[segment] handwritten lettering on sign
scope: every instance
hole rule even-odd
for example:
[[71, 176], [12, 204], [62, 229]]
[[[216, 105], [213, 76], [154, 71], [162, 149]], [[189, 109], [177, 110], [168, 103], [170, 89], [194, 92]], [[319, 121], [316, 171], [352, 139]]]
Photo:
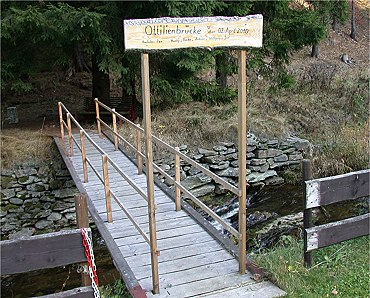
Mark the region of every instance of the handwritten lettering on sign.
[[125, 50], [133, 49], [152, 50], [197, 47], [262, 47], [263, 16], [259, 14], [242, 17], [221, 17], [171, 18], [167, 17], [163, 18], [146, 19], [124, 20], [124, 28]]

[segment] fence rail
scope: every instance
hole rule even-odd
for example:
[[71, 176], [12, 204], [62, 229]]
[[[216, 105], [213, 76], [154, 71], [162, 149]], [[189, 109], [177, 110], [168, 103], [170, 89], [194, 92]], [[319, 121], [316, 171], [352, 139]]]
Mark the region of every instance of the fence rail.
[[365, 197], [370, 195], [370, 170], [364, 170], [341, 175], [312, 180], [311, 162], [305, 159], [302, 164], [303, 173], [305, 201], [304, 218], [304, 262], [307, 267], [312, 266], [312, 251], [318, 249], [337, 243], [369, 234], [369, 225], [370, 213], [330, 223], [317, 226], [312, 226], [312, 208]]
[[[229, 232], [238, 239], [241, 239], [241, 234], [235, 229], [228, 222], [223, 219], [202, 202], [181, 184], [179, 172], [181, 159], [199, 170], [210, 177], [216, 182], [222, 185], [226, 189], [239, 196], [240, 192], [238, 188], [232, 185], [223, 179], [201, 165], [186, 155], [180, 152], [178, 148], [173, 147], [157, 137], [152, 135], [153, 142], [167, 150], [174, 155], [176, 173], [175, 178], [166, 173], [159, 165], [153, 163], [153, 167], [174, 185], [175, 185], [175, 194], [176, 208], [177, 212], [181, 209], [181, 205], [180, 201], [182, 192], [185, 198], [188, 198], [216, 221], [221, 224], [223, 228]], [[140, 126], [127, 119], [103, 103], [96, 99], [97, 110], [99, 106], [112, 113], [113, 129], [105, 122], [97, 116], [97, 122], [101, 124], [110, 132], [113, 133], [115, 145], [120, 140], [132, 150], [134, 151], [138, 160], [138, 171], [141, 175], [143, 163], [147, 160], [145, 156], [141, 151], [141, 135], [144, 131]], [[114, 122], [117, 117], [127, 123], [130, 127], [134, 128], [139, 135], [136, 139], [137, 142], [136, 147], [130, 143], [120, 135], [114, 127], [116, 127]], [[99, 115], [100, 111], [97, 111], [97, 115]], [[102, 133], [101, 129], [98, 133]], [[97, 126], [101, 128], [101, 125]]]
[[[129, 177], [125, 174], [113, 160], [109, 156], [89, 135], [78, 122], [70, 113], [63, 103], [59, 102], [59, 108], [61, 128], [61, 137], [64, 136], [63, 126], [67, 129], [69, 138], [69, 156], [73, 156], [73, 141], [81, 152], [82, 157], [85, 183], [88, 182], [87, 163], [89, 165], [97, 177], [104, 185], [106, 202], [107, 218], [108, 222], [113, 222], [111, 202], [111, 196], [116, 202], [142, 236], [147, 243], [151, 245], [148, 235], [144, 231], [140, 224], [136, 222], [134, 218], [113, 191], [109, 188], [109, 181], [108, 162], [117, 172], [127, 182], [148, 202], [147, 196], [143, 190]], [[86, 155], [85, 144], [85, 137], [102, 156], [102, 163], [103, 173], [102, 176]], [[80, 131], [80, 145], [72, 133], [72, 121]], [[63, 111], [65, 111], [67, 119], [67, 125], [65, 122], [63, 116]], [[110, 126], [101, 120], [98, 122], [110, 128]], [[97, 111], [97, 119], [99, 116], [99, 108]], [[117, 141], [116, 151], [118, 148], [118, 142]], [[157, 249], [155, 249], [157, 254], [159, 253]], [[97, 128], [101, 128], [100, 124]], [[62, 139], [63, 143], [64, 139]]]

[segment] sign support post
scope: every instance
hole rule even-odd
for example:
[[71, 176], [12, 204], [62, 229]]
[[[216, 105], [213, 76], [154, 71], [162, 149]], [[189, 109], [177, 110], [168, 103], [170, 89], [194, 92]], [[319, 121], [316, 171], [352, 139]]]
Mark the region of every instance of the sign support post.
[[246, 268], [246, 132], [247, 134], [246, 127], [246, 50], [239, 50], [238, 55], [238, 145], [239, 181], [239, 244], [238, 242], [239, 250], [239, 273], [244, 275]]
[[143, 105], [144, 131], [146, 150], [146, 166], [147, 186], [148, 206], [149, 222], [150, 242], [151, 258], [152, 272], [153, 294], [159, 294], [159, 284], [158, 261], [157, 241], [156, 232], [155, 210], [154, 193], [153, 161], [152, 146], [151, 120], [150, 97], [149, 65], [149, 57], [147, 53], [141, 53], [141, 67], [142, 85]]

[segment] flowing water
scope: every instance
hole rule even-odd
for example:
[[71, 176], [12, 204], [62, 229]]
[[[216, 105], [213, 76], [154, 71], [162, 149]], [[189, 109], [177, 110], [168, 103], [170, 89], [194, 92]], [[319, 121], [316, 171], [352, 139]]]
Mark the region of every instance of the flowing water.
[[[1, 282], [1, 297], [14, 297], [18, 298], [49, 294], [57, 291], [66, 290], [81, 286], [81, 277], [77, 270], [78, 265], [70, 265], [63, 268], [41, 270], [29, 273], [19, 274], [8, 276], [3, 276]], [[296, 213], [302, 211], [303, 201], [302, 190], [300, 186], [284, 185], [279, 186], [271, 186], [249, 191], [247, 202], [247, 224], [249, 231], [257, 228], [261, 225], [260, 221], [268, 222], [278, 217]], [[120, 275], [115, 268], [109, 253], [105, 245], [96, 229], [93, 233], [95, 258], [100, 285], [106, 285], [120, 279]], [[319, 221], [325, 220], [332, 221], [349, 217], [353, 215], [353, 209], [359, 207], [355, 204], [362, 204], [363, 211], [368, 213], [368, 200], [361, 203], [344, 203], [329, 207], [317, 213]], [[237, 227], [238, 219], [238, 213], [237, 198], [232, 199], [222, 207], [219, 208], [215, 211], [224, 218], [230, 221], [234, 227]], [[266, 220], [265, 216], [270, 214], [272, 216]]]

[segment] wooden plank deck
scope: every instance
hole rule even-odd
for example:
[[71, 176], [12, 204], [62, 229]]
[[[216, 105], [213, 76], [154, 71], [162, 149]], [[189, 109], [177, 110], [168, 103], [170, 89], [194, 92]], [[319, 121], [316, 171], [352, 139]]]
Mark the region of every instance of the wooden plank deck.
[[[196, 221], [183, 210], [176, 212], [174, 201], [155, 185], [155, 195], [158, 248], [160, 252], [159, 261], [160, 294], [155, 295], [151, 293], [152, 287], [150, 253], [150, 247], [133, 225], [112, 197], [113, 223], [107, 223], [104, 186], [88, 165], [89, 183], [83, 183], [83, 173], [81, 153], [74, 145], [74, 156], [69, 158], [73, 178], [78, 185], [82, 186], [88, 198], [90, 206], [95, 212], [93, 218], [98, 221], [97, 226], [109, 233], [113, 241], [107, 240], [107, 245], [110, 250], [115, 252], [112, 257], [123, 258], [130, 268], [120, 269], [121, 273], [128, 269], [132, 272], [139, 285], [146, 291], [147, 297], [261, 297], [276, 297], [284, 295], [283, 291], [268, 281], [258, 283], [253, 280], [250, 271], [243, 275], [238, 274], [238, 261]], [[109, 182], [111, 189], [133, 216], [147, 234], [149, 233], [148, 214], [147, 203], [115, 170], [109, 163]], [[108, 139], [99, 137], [96, 133], [88, 133], [93, 139], [146, 194], [146, 178], [144, 174], [138, 176], [136, 166], [123, 152], [114, 150], [114, 146]], [[86, 155], [101, 174], [102, 172], [102, 161], [101, 154], [86, 140]], [[79, 134], [74, 137], [79, 141]]]

